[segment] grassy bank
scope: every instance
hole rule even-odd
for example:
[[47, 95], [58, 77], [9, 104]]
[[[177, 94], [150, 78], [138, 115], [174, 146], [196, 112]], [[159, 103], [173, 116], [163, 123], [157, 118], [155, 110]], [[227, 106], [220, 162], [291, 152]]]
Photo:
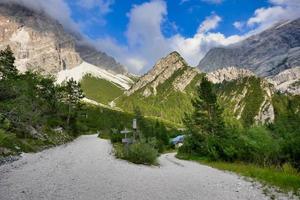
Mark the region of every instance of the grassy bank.
[[10, 133], [0, 129], [0, 159], [7, 156], [13, 155], [17, 155], [23, 152], [27, 153], [32, 152], [37, 152], [47, 148], [62, 144], [70, 141], [74, 139], [75, 138], [66, 133], [62, 133], [48, 132], [45, 138], [43, 139], [24, 138], [20, 138], [14, 133]]
[[220, 162], [220, 161], [215, 162], [213, 161], [208, 161], [207, 159], [198, 157], [181, 154], [177, 154], [176, 157], [180, 159], [196, 161], [196, 162], [210, 166], [217, 169], [229, 171], [234, 172], [245, 177], [249, 177], [262, 183], [268, 185], [277, 187], [284, 192], [288, 192], [291, 191], [295, 192], [299, 197], [300, 191], [300, 174], [294, 169], [288, 165], [284, 165], [282, 168], [270, 167], [261, 167], [253, 164], [237, 163]]

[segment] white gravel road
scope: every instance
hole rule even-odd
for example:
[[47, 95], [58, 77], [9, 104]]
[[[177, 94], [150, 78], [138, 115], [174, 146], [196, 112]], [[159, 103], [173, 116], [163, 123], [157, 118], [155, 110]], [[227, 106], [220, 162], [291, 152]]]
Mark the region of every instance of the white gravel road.
[[98, 138], [95, 135], [83, 136], [68, 144], [57, 147], [33, 154], [24, 154], [21, 159], [10, 164], [0, 166], [0, 200], [17, 200], [22, 199], [35, 200], [70, 200], [68, 199], [97, 200], [123, 199], [130, 200], [161, 200], [168, 199], [172, 200], [176, 199], [183, 200], [195, 199], [208, 200], [245, 200], [243, 199], [255, 200], [268, 199], [260, 189], [236, 175], [224, 172], [192, 162], [179, 160], [174, 157], [175, 154], [167, 154], [163, 155], [159, 158], [160, 166], [152, 167], [132, 164], [122, 160], [115, 159], [111, 152], [111, 146], [109, 142]]

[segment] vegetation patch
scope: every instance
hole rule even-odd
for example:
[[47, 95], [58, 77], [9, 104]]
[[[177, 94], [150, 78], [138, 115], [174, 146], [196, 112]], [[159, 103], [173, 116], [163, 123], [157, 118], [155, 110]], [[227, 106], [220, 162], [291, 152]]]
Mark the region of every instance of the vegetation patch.
[[123, 95], [116, 101], [117, 105], [126, 111], [130, 112], [134, 111], [135, 107], [139, 107], [142, 112], [144, 116], [153, 116], [170, 121], [177, 124], [182, 124], [182, 117], [185, 112], [192, 112], [192, 105], [190, 100], [195, 96], [195, 90], [196, 86], [201, 80], [203, 76], [202, 74], [196, 75], [189, 85], [186, 88], [184, 92], [176, 91], [175, 90], [172, 84], [176, 78], [181, 76], [186, 70], [191, 70], [187, 67], [186, 67], [177, 71], [168, 79], [163, 83], [157, 87], [157, 94], [146, 97], [143, 96], [143, 92], [145, 88], [142, 89], [129, 96]]
[[85, 94], [87, 98], [98, 102], [104, 104], [108, 104], [115, 99], [123, 94], [124, 91], [118, 86], [114, 84], [109, 81], [91, 76], [92, 75], [85, 75], [81, 81], [81, 87]]
[[188, 155], [181, 154], [177, 154], [177, 158], [186, 160], [190, 160], [198, 162], [218, 169], [223, 170], [234, 172], [243, 176], [252, 178], [264, 184], [275, 186], [279, 188], [285, 192], [293, 191], [298, 195], [300, 195], [299, 191], [300, 187], [300, 174], [291, 165], [287, 164], [284, 165], [280, 168], [274, 166], [264, 167], [252, 164], [240, 163], [233, 163], [217, 161], [210, 161], [206, 158]]

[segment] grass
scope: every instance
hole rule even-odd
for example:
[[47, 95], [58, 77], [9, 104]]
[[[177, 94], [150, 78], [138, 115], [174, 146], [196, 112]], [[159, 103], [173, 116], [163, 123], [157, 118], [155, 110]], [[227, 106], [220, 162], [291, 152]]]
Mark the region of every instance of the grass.
[[229, 171], [234, 172], [245, 177], [249, 177], [262, 183], [267, 185], [274, 186], [280, 189], [281, 191], [286, 192], [292, 191], [298, 195], [300, 190], [300, 174], [293, 168], [286, 164], [282, 168], [270, 167], [263, 167], [252, 164], [238, 163], [232, 163], [216, 161], [208, 161], [207, 159], [199, 157], [186, 155], [181, 155], [177, 154], [176, 157], [180, 159], [197, 161], [196, 162], [210, 166], [217, 169]]
[[87, 98], [98, 102], [103, 104], [107, 104], [116, 98], [123, 94], [123, 90], [119, 87], [112, 83], [106, 80], [90, 76], [91, 75], [87, 75], [82, 79], [81, 84], [82, 90], [83, 90]]

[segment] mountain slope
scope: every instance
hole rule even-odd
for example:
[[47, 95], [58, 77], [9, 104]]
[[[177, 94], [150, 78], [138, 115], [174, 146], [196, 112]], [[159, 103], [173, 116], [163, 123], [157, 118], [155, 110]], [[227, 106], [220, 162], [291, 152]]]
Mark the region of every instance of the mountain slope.
[[114, 72], [123, 74], [126, 73], [126, 69], [112, 57], [108, 56], [106, 53], [96, 50], [96, 48], [89, 44], [80, 40], [76, 40], [76, 44], [75, 46], [76, 52], [78, 52], [81, 58], [85, 61], [101, 68], [114, 71]]
[[124, 90], [113, 83], [107, 80], [101, 78], [97, 78], [90, 75], [85, 75], [82, 79], [80, 83], [81, 83], [81, 87], [85, 94], [86, 98], [97, 102], [105, 105], [109, 105], [109, 103], [124, 93]]
[[177, 52], [173, 52], [166, 57], [157, 62], [155, 66], [137, 82], [132, 87], [128, 92], [116, 100], [116, 105], [126, 111], [133, 111], [135, 107], [139, 107], [145, 115], [158, 117], [178, 123], [181, 123], [181, 119], [185, 112], [191, 111], [191, 100], [194, 96], [195, 87], [203, 76], [197, 69], [189, 67], [181, 56]]
[[114, 73], [114, 72], [103, 69], [100, 68], [96, 66], [86, 62], [81, 62], [83, 63], [78, 66], [68, 70], [64, 70], [57, 73], [57, 82], [60, 83], [71, 78], [72, 78], [77, 81], [80, 82], [84, 76], [89, 75], [94, 76], [92, 77], [103, 79], [108, 81], [116, 85], [116, 86], [125, 90], [129, 89], [133, 83], [133, 81], [125, 75], [119, 74]]
[[225, 112], [227, 116], [236, 118], [242, 121], [244, 124], [249, 125], [256, 123], [266, 123], [274, 121], [274, 110], [271, 103], [273, 92], [272, 86], [266, 81], [260, 78], [255, 77], [255, 75], [249, 71], [235, 68], [223, 69], [207, 74], [201, 73], [196, 69], [188, 66], [181, 56], [175, 52], [162, 59], [144, 76], [136, 83], [132, 87], [126, 94], [120, 97], [116, 102], [117, 106], [127, 111], [133, 111], [135, 106], [139, 107], [145, 115], [155, 116], [172, 121], [176, 123], [182, 123], [183, 113], [188, 113], [192, 111], [192, 107], [191, 100], [196, 97], [196, 88], [205, 75], [207, 78], [217, 84], [215, 86], [221, 106], [225, 108]]
[[285, 22], [274, 26], [256, 35], [250, 37], [236, 44], [226, 47], [212, 48], [200, 62], [198, 68], [206, 72], [211, 72], [221, 68], [234, 67], [245, 68], [250, 70], [259, 76], [263, 76], [263, 77], [275, 75], [287, 69], [300, 66], [300, 19], [297, 20]]

